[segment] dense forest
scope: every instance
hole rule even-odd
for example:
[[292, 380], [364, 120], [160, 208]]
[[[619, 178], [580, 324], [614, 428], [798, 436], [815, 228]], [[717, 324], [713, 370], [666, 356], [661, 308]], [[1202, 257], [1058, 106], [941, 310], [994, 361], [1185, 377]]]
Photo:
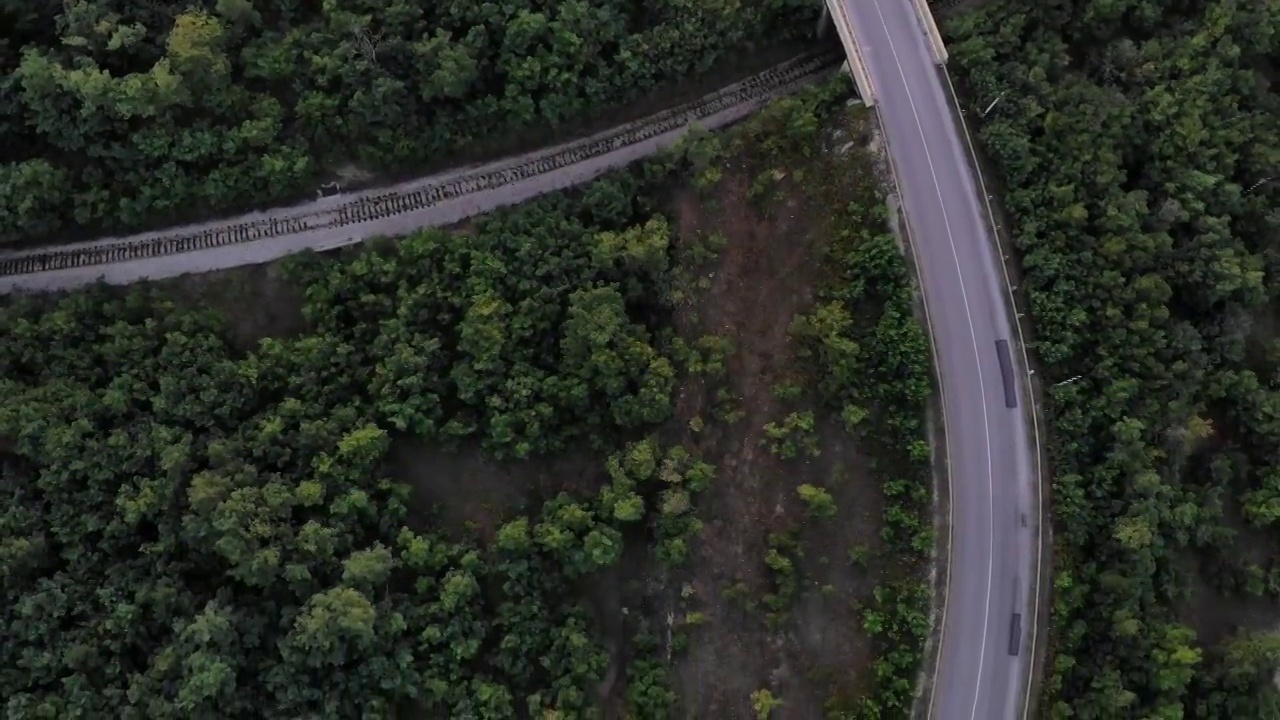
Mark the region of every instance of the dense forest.
[[1275, 186], [1266, 181], [1280, 170], [1280, 101], [1273, 85], [1280, 62], [1280, 4], [1239, 0], [1152, 1], [1058, 0], [1050, 2], [994, 2], [958, 16], [947, 28], [953, 68], [1002, 193], [1034, 320], [1035, 352], [1043, 368], [1054, 480], [1056, 595], [1043, 713], [1053, 718], [1180, 718], [1245, 720], [1280, 717], [1280, 698], [1272, 678], [1280, 658], [1275, 602], [1280, 596], [1280, 217]]
[[[645, 212], [630, 200], [634, 189], [603, 183], [574, 206], [560, 196], [482, 224], [474, 236], [428, 231], [342, 264], [305, 263], [296, 268], [311, 331], [293, 339], [265, 339], [248, 354], [232, 349], [222, 320], [139, 288], [120, 298], [103, 289], [73, 294], [47, 308], [20, 301], [0, 314], [1, 437], [7, 446], [3, 526], [4, 589], [0, 689], [12, 717], [384, 717], [416, 705], [437, 716], [500, 718], [552, 709], [580, 717], [611, 660], [569, 590], [576, 579], [620, 558], [625, 524], [641, 521], [657, 492], [697, 492], [711, 481], [713, 469], [677, 448], [640, 440], [611, 460], [597, 497], [548, 496], [538, 513], [506, 522], [489, 544], [409, 526], [406, 486], [386, 479], [383, 461], [395, 436], [406, 433], [453, 445], [474, 437], [495, 455], [525, 456], [579, 442], [615, 448], [620, 431], [653, 426], [669, 414], [675, 370], [653, 301], [666, 277], [668, 230], [660, 221], [635, 225]], [[590, 244], [588, 237], [609, 233], [613, 242]]]
[[425, 3], [356, 0], [259, 2], [221, 0], [176, 4], [91, 0], [39, 3], [0, 1], [0, 242], [56, 237], [61, 229], [121, 230], [312, 193], [316, 179], [349, 162], [371, 171], [412, 171], [482, 140], [577, 120], [708, 68], [719, 59], [811, 33], [819, 6], [807, 0], [770, 0], [763, 2], [660, 0], [567, 0], [484, 3], [460, 0]]
[[[634, 718], [667, 718], [677, 705], [672, 661], [697, 613], [672, 630], [670, 614], [646, 608], [652, 584], [669, 585], [703, 544], [700, 497], [715, 490], [721, 471], [690, 438], [725, 434], [741, 413], [723, 401], [704, 427], [672, 427], [697, 378], [722, 377], [734, 350], [725, 339], [676, 331], [709, 249], [677, 244], [670, 189], [692, 182], [705, 190], [745, 164], [738, 152], [754, 146], [760, 193], [781, 192], [776, 165], [818, 156], [823, 129], [850, 89], [841, 79], [774, 106], [730, 144], [705, 135], [642, 167], [448, 231], [432, 230], [332, 256], [301, 255], [282, 266], [301, 300], [302, 331], [247, 340], [231, 331], [236, 319], [159, 287], [93, 288], [56, 297], [4, 298], [0, 309], [0, 552], [0, 694], [9, 717], [58, 718], [369, 717], [592, 718], [603, 704]], [[890, 568], [856, 616], [877, 647], [859, 698], [832, 698], [852, 718], [900, 717], [908, 710], [928, 618], [929, 589], [919, 570], [931, 547], [929, 464], [922, 413], [929, 393], [926, 335], [912, 317], [909, 276], [887, 227], [881, 191], [868, 181], [856, 196], [825, 182], [818, 207], [838, 207], [839, 236], [819, 239], [821, 275], [806, 313], [784, 318], [827, 416], [884, 464], [882, 536], [890, 554], [878, 559], [859, 549], [854, 565]], [[477, 452], [504, 466], [584, 453], [594, 459], [585, 475], [528, 473], [519, 510], [502, 514], [493, 526], [451, 524], [398, 475], [394, 455], [408, 443], [429, 444], [447, 453]], [[788, 635], [786, 613], [810, 582], [799, 534], [770, 535], [768, 617]], [[801, 485], [785, 473], [783, 491], [815, 524], [832, 517], [848, 488]], [[653, 572], [649, 585], [628, 583], [621, 602], [602, 613], [593, 600], [639, 552]], [[748, 698], [760, 717], [797, 701], [761, 687]], [[805, 421], [771, 435], [783, 446], [813, 427], [813, 413]], [[464, 494], [461, 477], [435, 477], [427, 482]], [[798, 443], [816, 455], [816, 439]]]

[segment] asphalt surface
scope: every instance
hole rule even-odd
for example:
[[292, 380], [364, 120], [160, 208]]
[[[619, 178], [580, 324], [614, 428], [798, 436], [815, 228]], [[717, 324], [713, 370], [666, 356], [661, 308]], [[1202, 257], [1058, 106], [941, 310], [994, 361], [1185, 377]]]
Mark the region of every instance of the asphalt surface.
[[1017, 337], [1008, 306], [1006, 282], [960, 128], [953, 117], [943, 79], [911, 0], [842, 0], [875, 93], [920, 272], [943, 392], [952, 507], [948, 596], [944, 612], [939, 662], [930, 704], [931, 716], [948, 720], [1004, 720], [1021, 716], [1031, 655], [1030, 621], [1034, 610], [1039, 516], [1033, 468], [1033, 436], [1027, 426], [1021, 353], [1001, 357], [999, 340], [1016, 347]]

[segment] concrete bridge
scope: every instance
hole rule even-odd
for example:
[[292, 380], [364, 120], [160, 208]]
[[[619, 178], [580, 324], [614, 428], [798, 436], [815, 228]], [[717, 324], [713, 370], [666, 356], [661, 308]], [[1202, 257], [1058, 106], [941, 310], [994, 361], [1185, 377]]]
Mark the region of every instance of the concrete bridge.
[[1012, 720], [1029, 715], [1039, 615], [1043, 509], [1039, 436], [1033, 386], [1004, 258], [996, 242], [989, 197], [975, 163], [973, 147], [945, 66], [949, 57], [926, 0], [827, 0], [822, 24], [834, 23], [847, 56], [847, 66], [865, 103], [876, 110], [884, 132], [922, 292], [942, 399], [946, 441], [944, 449], [947, 493], [941, 498], [946, 514], [939, 552], [940, 587], [946, 589], [937, 614], [940, 636], [926, 664], [917, 714], [945, 720]]
[[[823, 33], [829, 23], [834, 25], [844, 48], [847, 59], [845, 68], [853, 76], [861, 98], [869, 108], [877, 103], [875, 88], [859, 49], [847, 5], [859, 0], [824, 0], [822, 16], [819, 22], [819, 34]], [[925, 33], [934, 61], [940, 65], [945, 65], [949, 58], [934, 18], [925, 0], [904, 0], [911, 4], [917, 15], [921, 30]]]

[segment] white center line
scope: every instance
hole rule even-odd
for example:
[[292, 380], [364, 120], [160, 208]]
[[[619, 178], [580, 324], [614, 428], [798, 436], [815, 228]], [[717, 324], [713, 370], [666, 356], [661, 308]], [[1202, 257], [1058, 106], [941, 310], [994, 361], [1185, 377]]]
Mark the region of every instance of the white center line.
[[990, 432], [986, 403], [986, 394], [981, 372], [981, 357], [957, 249], [924, 130], [907, 80], [878, 0], [871, 0], [880, 19], [887, 43], [892, 55], [917, 127], [934, 186], [954, 261], [977, 364], [979, 389], [982, 398], [983, 426], [986, 445], [989, 524], [989, 547], [987, 567], [986, 597], [975, 687], [970, 719], [976, 718], [982, 679], [982, 675], [989, 624], [994, 565], [994, 486]]

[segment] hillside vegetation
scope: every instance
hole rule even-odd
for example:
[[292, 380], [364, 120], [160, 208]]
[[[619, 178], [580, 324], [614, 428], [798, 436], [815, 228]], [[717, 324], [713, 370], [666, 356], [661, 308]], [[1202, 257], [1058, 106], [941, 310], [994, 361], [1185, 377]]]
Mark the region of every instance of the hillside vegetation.
[[[803, 716], [901, 717], [909, 706], [930, 608], [921, 566], [933, 543], [924, 405], [929, 393], [927, 348], [867, 154], [868, 116], [842, 103], [850, 88], [843, 78], [775, 105], [728, 137], [699, 135], [664, 159], [452, 230], [430, 230], [334, 255], [298, 257], [264, 274], [254, 268], [145, 286], [0, 301], [0, 695], [8, 718], [441, 718], [743, 717], [780, 707]], [[253, 277], [282, 284], [290, 290], [255, 291]]]
[[0, 243], [49, 238], [67, 229], [122, 230], [312, 193], [317, 179], [348, 162], [373, 171], [415, 169], [483, 140], [578, 120], [710, 67], [724, 57], [811, 33], [818, 6], [804, 0], [769, 0], [765, 2], [658, 0], [566, 0], [483, 3], [466, 0], [373, 2], [369, 0], [283, 1], [213, 0], [183, 4], [104, 0], [33, 3], [0, 1]]
[[1040, 3], [996, 2], [959, 17], [947, 27], [954, 71], [977, 112], [1002, 97], [986, 118], [969, 115], [997, 171], [1035, 322], [1035, 352], [1044, 368], [1051, 444], [1057, 570], [1045, 712], [1053, 718], [1188, 718], [1244, 720], [1278, 717], [1280, 705], [1272, 674], [1280, 657], [1275, 601], [1280, 597], [1280, 279], [1280, 214], [1275, 186], [1261, 181], [1280, 172], [1280, 101], [1271, 82], [1280, 56], [1280, 4], [1239, 0], [1152, 1], [1061, 0]]

